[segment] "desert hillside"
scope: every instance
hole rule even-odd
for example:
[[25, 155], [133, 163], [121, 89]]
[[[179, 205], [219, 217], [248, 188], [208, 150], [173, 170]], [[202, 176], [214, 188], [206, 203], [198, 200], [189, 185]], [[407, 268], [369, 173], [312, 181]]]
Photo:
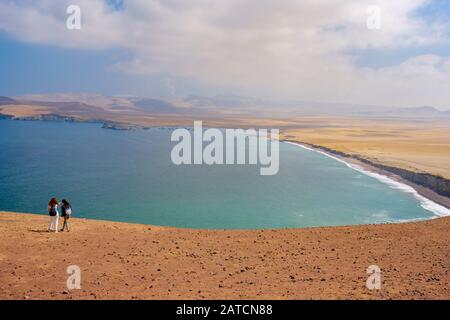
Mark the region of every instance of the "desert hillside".
[[[48, 216], [0, 212], [0, 299], [227, 299], [231, 298], [266, 299], [450, 299], [450, 218], [442, 218], [418, 223], [301, 229], [249, 231], [216, 231], [180, 229], [91, 220], [73, 219], [73, 231], [55, 234], [46, 232]], [[381, 290], [366, 289], [367, 267], [375, 264], [381, 268]], [[67, 290], [66, 283], [68, 276], [66, 270], [72, 264], [81, 268], [81, 290]]]

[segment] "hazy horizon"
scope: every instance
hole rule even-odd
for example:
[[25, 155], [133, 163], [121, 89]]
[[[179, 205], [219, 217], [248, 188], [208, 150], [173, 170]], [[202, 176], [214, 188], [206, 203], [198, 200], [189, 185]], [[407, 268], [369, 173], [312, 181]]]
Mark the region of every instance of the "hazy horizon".
[[[0, 93], [0, 97], [6, 97], [20, 101], [49, 102], [83, 102], [87, 103], [89, 99], [116, 99], [127, 99], [164, 101], [174, 103], [192, 100], [205, 100], [213, 102], [224, 101], [231, 105], [235, 104], [235, 107], [244, 102], [248, 102], [247, 106], [264, 106], [272, 108], [280, 108], [288, 106], [292, 108], [296, 107], [301, 108], [309, 107], [336, 108], [353, 108], [355, 112], [374, 111], [408, 110], [433, 109], [446, 112], [450, 112], [450, 106], [442, 108], [430, 105], [395, 106], [345, 103], [336, 103], [329, 101], [319, 101], [267, 99], [249, 96], [229, 94], [203, 95], [190, 94], [182, 96], [142, 96], [126, 94], [115, 94], [107, 95], [100, 93], [74, 92], [55, 92], [53, 93], [43, 92], [41, 93], [26, 93], [18, 95], [8, 95]], [[91, 105], [96, 105], [95, 100], [91, 100]]]

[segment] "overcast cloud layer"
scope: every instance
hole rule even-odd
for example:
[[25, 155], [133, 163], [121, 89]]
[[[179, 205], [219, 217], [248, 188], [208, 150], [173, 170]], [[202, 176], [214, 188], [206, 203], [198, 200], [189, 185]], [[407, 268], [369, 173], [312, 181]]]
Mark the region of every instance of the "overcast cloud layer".
[[[225, 88], [236, 88], [239, 92], [260, 93], [274, 98], [404, 106], [431, 105], [447, 108], [450, 104], [450, 57], [426, 52], [417, 56], [411, 55], [395, 64], [377, 68], [357, 63], [360, 55], [369, 50], [376, 50], [381, 53], [438, 46], [449, 46], [449, 25], [444, 20], [430, 19], [416, 12], [429, 1], [419, 0], [352, 1], [348, 0], [222, 0], [144, 0], [120, 1], [73, 0], [10, 1], [0, 1], [0, 28], [21, 41], [92, 50], [119, 48], [130, 52], [130, 57], [110, 67], [131, 74], [163, 74], [170, 77], [189, 77], [199, 82]], [[69, 31], [65, 24], [66, 16], [65, 8], [70, 4], [80, 5], [82, 12], [82, 29]], [[381, 7], [381, 30], [368, 30], [366, 26], [368, 4]]]

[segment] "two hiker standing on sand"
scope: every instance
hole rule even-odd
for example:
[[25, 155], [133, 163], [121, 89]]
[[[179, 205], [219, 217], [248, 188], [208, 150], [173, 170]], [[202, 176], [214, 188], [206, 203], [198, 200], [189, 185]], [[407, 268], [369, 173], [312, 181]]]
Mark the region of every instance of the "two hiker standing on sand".
[[62, 200], [62, 204], [60, 204], [56, 198], [52, 198], [48, 204], [48, 211], [50, 218], [48, 226], [48, 231], [52, 231], [58, 232], [59, 214], [58, 210], [58, 206], [61, 206], [61, 215], [64, 219], [63, 226], [60, 232], [65, 230], [69, 231], [69, 220], [72, 214], [72, 209], [70, 203], [65, 199]]

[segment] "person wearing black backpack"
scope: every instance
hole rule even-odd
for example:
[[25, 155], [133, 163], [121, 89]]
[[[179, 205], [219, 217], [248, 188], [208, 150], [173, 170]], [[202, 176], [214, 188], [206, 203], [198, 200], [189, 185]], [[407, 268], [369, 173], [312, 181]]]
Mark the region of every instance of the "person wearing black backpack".
[[50, 218], [48, 226], [48, 232], [52, 231], [52, 228], [57, 234], [58, 230], [58, 224], [59, 216], [58, 207], [59, 203], [57, 199], [53, 198], [49, 201], [48, 206], [48, 211]]
[[64, 231], [65, 228], [68, 232], [70, 231], [69, 224], [69, 220], [72, 214], [72, 209], [70, 203], [65, 199], [63, 199], [62, 202], [61, 211], [61, 215], [64, 219], [63, 225], [61, 230], [59, 231]]

